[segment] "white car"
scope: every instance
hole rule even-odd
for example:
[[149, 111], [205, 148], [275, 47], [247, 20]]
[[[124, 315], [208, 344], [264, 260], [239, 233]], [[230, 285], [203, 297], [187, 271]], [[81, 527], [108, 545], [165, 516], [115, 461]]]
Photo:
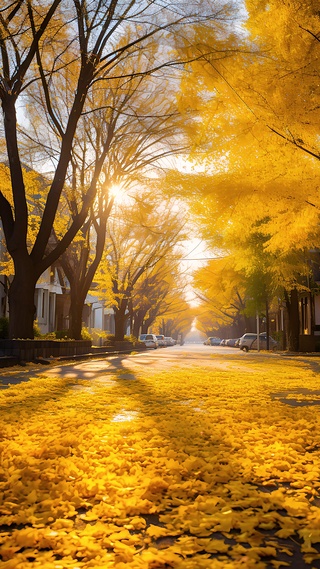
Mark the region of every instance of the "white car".
[[215, 337], [208, 337], [206, 341], [204, 341], [204, 345], [215, 346], [220, 346], [221, 342], [221, 338]]
[[166, 347], [167, 346], [171, 346], [175, 345], [175, 340], [171, 337], [166, 337], [164, 338], [165, 342]]
[[[249, 351], [249, 349], [256, 350], [258, 346], [257, 345], [257, 334], [253, 333], [246, 333], [240, 338], [239, 342], [239, 346], [240, 350], [245, 351]], [[267, 350], [267, 336], [265, 332], [259, 334], [259, 348], [263, 350]], [[274, 350], [278, 347], [278, 343], [269, 335], [269, 349]]]
[[139, 337], [139, 341], [144, 343], [146, 346], [147, 347], [157, 349], [159, 344], [158, 345], [158, 341], [156, 335], [152, 334], [141, 334]]
[[156, 336], [158, 343], [159, 347], [164, 347], [166, 346], [165, 339], [164, 335], [156, 335]]

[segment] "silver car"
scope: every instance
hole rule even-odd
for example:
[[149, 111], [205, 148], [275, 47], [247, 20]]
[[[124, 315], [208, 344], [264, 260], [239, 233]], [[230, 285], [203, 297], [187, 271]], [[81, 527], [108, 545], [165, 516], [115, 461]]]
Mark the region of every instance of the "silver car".
[[143, 334], [139, 336], [139, 341], [143, 342], [146, 346], [147, 347], [157, 349], [159, 344], [158, 345], [158, 341], [156, 335], [152, 334]]
[[165, 339], [164, 335], [156, 335], [156, 336], [158, 343], [159, 347], [164, 347], [166, 346]]
[[[253, 333], [246, 333], [240, 338], [239, 343], [239, 348], [244, 351], [249, 351], [249, 349], [258, 349], [257, 340], [257, 334]], [[267, 348], [267, 336], [265, 332], [259, 334], [259, 349], [266, 350]], [[279, 344], [270, 336], [269, 337], [269, 350], [275, 350]]]

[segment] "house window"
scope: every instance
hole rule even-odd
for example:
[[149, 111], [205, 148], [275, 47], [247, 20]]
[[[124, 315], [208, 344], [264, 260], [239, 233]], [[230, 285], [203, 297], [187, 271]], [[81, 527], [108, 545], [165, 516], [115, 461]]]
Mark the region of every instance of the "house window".
[[41, 315], [42, 319], [44, 319], [45, 315], [45, 291], [42, 291], [42, 298]]
[[48, 300], [48, 290], [46, 290], [42, 289], [40, 296], [39, 294], [40, 302], [39, 311], [40, 317], [42, 321], [46, 321], [47, 320]]

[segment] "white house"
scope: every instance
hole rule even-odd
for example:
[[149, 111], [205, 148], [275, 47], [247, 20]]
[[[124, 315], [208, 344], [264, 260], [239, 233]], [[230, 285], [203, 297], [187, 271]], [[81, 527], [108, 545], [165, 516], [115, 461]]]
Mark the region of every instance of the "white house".
[[48, 268], [41, 276], [36, 285], [35, 297], [36, 317], [41, 333], [44, 334], [55, 331], [57, 328], [57, 313], [56, 309], [57, 305], [57, 295], [62, 295], [62, 288], [59, 282], [57, 270], [55, 269]]

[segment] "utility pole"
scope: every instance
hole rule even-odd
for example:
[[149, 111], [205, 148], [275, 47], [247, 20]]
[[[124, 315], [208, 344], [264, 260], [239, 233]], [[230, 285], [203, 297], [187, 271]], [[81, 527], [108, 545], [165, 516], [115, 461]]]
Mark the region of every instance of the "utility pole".
[[266, 347], [268, 352], [270, 347], [269, 331], [270, 333], [269, 320], [269, 311], [268, 298], [266, 298], [266, 329], [267, 339], [267, 343]]
[[257, 338], [257, 350], [259, 353], [260, 349], [260, 329], [259, 314], [257, 310], [256, 315], [256, 320]]

